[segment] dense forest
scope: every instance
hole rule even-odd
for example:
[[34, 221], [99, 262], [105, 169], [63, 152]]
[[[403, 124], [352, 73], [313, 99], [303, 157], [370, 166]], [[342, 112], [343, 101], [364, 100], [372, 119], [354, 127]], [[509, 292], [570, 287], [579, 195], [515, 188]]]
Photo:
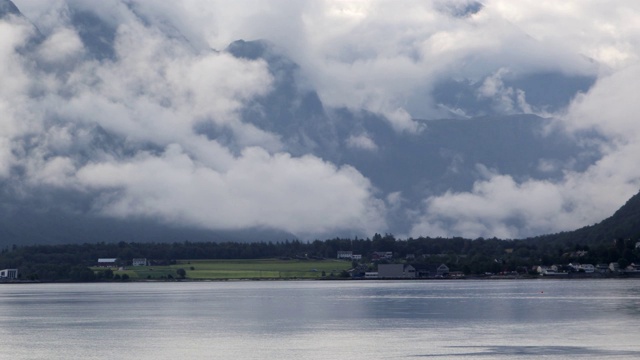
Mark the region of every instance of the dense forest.
[[444, 263], [453, 271], [460, 271], [469, 274], [530, 271], [532, 266], [575, 263], [592, 264], [616, 262], [623, 268], [631, 263], [640, 261], [640, 248], [635, 246], [640, 240], [640, 194], [633, 197], [611, 217], [597, 224], [573, 231], [521, 240], [442, 238], [425, 237], [404, 239], [397, 239], [391, 234], [375, 234], [372, 238], [361, 239], [338, 238], [308, 242], [289, 240], [278, 242], [204, 242], [140, 243], [131, 242], [70, 244], [66, 245], [31, 245], [6, 247], [0, 251], [0, 269], [18, 268], [22, 280], [61, 281], [95, 281], [95, 274], [88, 267], [95, 266], [98, 258], [117, 258], [122, 265], [130, 265], [132, 258], [146, 258], [157, 264], [167, 264], [180, 259], [251, 259], [270, 258], [293, 259], [335, 259], [338, 251], [351, 251], [362, 256], [361, 264], [371, 264], [373, 252], [393, 252], [393, 259], [384, 261], [433, 264]]
[[95, 278], [89, 266], [95, 266], [98, 258], [117, 258], [121, 265], [130, 265], [133, 258], [148, 258], [156, 264], [169, 264], [178, 259], [248, 259], [271, 258], [294, 259], [335, 259], [338, 251], [346, 250], [363, 256], [361, 263], [370, 264], [372, 254], [379, 251], [393, 252], [393, 259], [384, 261], [418, 263], [444, 263], [453, 271], [460, 271], [466, 274], [475, 274], [507, 272], [529, 272], [534, 265], [566, 264], [572, 262], [597, 264], [601, 263], [618, 262], [623, 267], [640, 259], [640, 254], [635, 247], [636, 241], [631, 239], [620, 239], [592, 247], [578, 244], [541, 246], [534, 240], [467, 239], [459, 238], [423, 238], [400, 240], [389, 234], [383, 235], [377, 234], [369, 239], [333, 239], [309, 242], [291, 241], [262, 243], [214, 242], [149, 243], [103, 243], [75, 245], [38, 245], [14, 247], [2, 250], [0, 254], [0, 268], [19, 268], [22, 279], [43, 280], [89, 281]]

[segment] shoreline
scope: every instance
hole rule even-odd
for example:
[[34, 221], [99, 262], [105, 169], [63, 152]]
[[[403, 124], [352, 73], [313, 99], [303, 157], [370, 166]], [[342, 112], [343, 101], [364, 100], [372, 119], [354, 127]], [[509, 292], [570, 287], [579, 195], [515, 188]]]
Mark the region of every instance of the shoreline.
[[96, 284], [151, 283], [167, 283], [190, 282], [237, 282], [260, 281], [365, 281], [369, 282], [384, 281], [419, 281], [426, 282], [449, 281], [486, 281], [490, 280], [515, 281], [546, 280], [609, 280], [613, 279], [618, 280], [635, 280], [640, 279], [640, 273], [638, 274], [625, 274], [615, 275], [599, 274], [594, 276], [590, 275], [580, 275], [564, 274], [540, 276], [511, 276], [507, 275], [503, 276], [498, 275], [486, 276], [473, 276], [453, 278], [449, 277], [437, 278], [341, 278], [334, 277], [316, 278], [230, 278], [204, 279], [151, 279], [131, 279], [124, 281], [50, 281], [28, 280], [0, 280], [0, 285], [5, 284]]

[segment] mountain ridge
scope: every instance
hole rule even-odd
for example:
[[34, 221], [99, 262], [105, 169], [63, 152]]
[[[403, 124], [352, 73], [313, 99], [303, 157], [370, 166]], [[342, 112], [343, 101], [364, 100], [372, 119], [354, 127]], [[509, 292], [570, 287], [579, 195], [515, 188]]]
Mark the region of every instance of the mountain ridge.
[[633, 196], [622, 206], [609, 217], [595, 224], [587, 226], [571, 231], [545, 235], [529, 238], [526, 240], [531, 240], [540, 241], [544, 243], [573, 243], [583, 245], [598, 245], [618, 239], [622, 240], [631, 239], [636, 239], [640, 240], [640, 191]]
[[[169, 39], [167, 49], [180, 48], [182, 60], [220, 54], [230, 61], [252, 62], [269, 76], [268, 90], [239, 102], [238, 123], [256, 128], [255, 132], [274, 140], [263, 148], [270, 157], [282, 153], [296, 160], [307, 157], [332, 169], [353, 169], [367, 195], [383, 208], [383, 216], [376, 217], [380, 233], [408, 234], [425, 210], [425, 205], [432, 197], [473, 192], [475, 184], [487, 181], [488, 176], [509, 176], [517, 183], [532, 181], [562, 182], [564, 171], [583, 171], [602, 156], [597, 140], [578, 142], [561, 130], [550, 131], [556, 120], [536, 115], [496, 111], [493, 97], [478, 96], [484, 83], [497, 69], [488, 69], [473, 80], [437, 78], [432, 100], [452, 111], [447, 119], [411, 119], [422, 131], [410, 132], [398, 131], [383, 112], [324, 103], [319, 84], [316, 88], [305, 77], [304, 69], [275, 44], [267, 40], [235, 40], [222, 49], [197, 49], [170, 23], [159, 26], [150, 18], [145, 18], [144, 10], [125, 2], [120, 11], [135, 10], [127, 15], [154, 34], [155, 42]], [[179, 238], [203, 240], [246, 237], [247, 241], [297, 237], [286, 229], [254, 228], [244, 230], [206, 229], [171, 223], [177, 216], [169, 210], [163, 219], [153, 217], [159, 212], [141, 210], [136, 219], [110, 217], [99, 212], [104, 202], [127, 193], [126, 184], [107, 188], [103, 186], [75, 186], [72, 181], [76, 171], [88, 165], [125, 164], [142, 155], [160, 159], [170, 144], [140, 135], [131, 137], [118, 123], [106, 126], [87, 112], [81, 121], [73, 117], [57, 116], [46, 120], [43, 134], [16, 135], [22, 153], [3, 182], [4, 191], [0, 191], [1, 243], [82, 241], [93, 233], [98, 241], [108, 241], [108, 229], [118, 229], [116, 241], [174, 241]], [[119, 20], [106, 21], [107, 16], [94, 8], [70, 2], [61, 7], [64, 25], [77, 35], [79, 50], [71, 55], [94, 66], [116, 68], [125, 56], [117, 52]], [[527, 99], [533, 107], [558, 109], [568, 105], [575, 94], [586, 91], [593, 85], [594, 77], [549, 73], [509, 72], [499, 76], [499, 85], [513, 93], [531, 94]], [[234, 137], [234, 130], [226, 123], [204, 116], [193, 120], [193, 128], [184, 132], [198, 136], [228, 152], [231, 163], [238, 159], [247, 143]], [[62, 174], [65, 190], [48, 183], [29, 182], [27, 166], [20, 160], [30, 160], [29, 155], [47, 165], [69, 165], [69, 173]], [[145, 109], [114, 96], [105, 101], [122, 112], [115, 116], [138, 118], [154, 118]], [[64, 84], [67, 70], [76, 75], [72, 65], [61, 74], [54, 73], [56, 64], [43, 65], [34, 60], [35, 76], [56, 78]], [[47, 130], [53, 129], [68, 137], [68, 146], [48, 146]], [[318, 237], [352, 235], [358, 230], [340, 228], [342, 222], [324, 227], [336, 232], [309, 235]], [[11, 0], [0, 0], [0, 16], [23, 16]], [[482, 10], [479, 2], [469, 7], [448, 9], [456, 16], [463, 18]], [[104, 100], [94, 84], [109, 83], [110, 79], [100, 79], [87, 85], [91, 100]], [[27, 59], [42, 57], [41, 43], [35, 43], [22, 51]], [[146, 98], [161, 115], [172, 105], [169, 98], [160, 105]], [[506, 226], [518, 229], [520, 219], [506, 219]], [[183, 154], [198, 163], [198, 156], [186, 149]], [[62, 91], [73, 100], [73, 91], [62, 86]], [[68, 162], [53, 164], [48, 160], [57, 158]], [[162, 79], [165, 68], [154, 69]], [[449, 218], [439, 222], [446, 225], [453, 221]], [[181, 142], [170, 136], [168, 142]], [[67, 109], [66, 114], [81, 110]], [[361, 226], [358, 221], [347, 226]], [[207, 222], [195, 222], [205, 227]]]

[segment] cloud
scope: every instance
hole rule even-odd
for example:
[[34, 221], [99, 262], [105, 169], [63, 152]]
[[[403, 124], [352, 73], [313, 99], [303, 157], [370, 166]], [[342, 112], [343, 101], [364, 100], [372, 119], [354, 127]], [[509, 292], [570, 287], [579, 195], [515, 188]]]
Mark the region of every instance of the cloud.
[[337, 168], [312, 156], [294, 158], [287, 154], [279, 153], [272, 155], [259, 148], [246, 148], [226, 172], [219, 172], [197, 163], [184, 152], [179, 145], [170, 145], [161, 156], [142, 154], [125, 162], [89, 164], [78, 170], [77, 177], [79, 185], [105, 191], [98, 211], [121, 217], [148, 215], [157, 216], [167, 221], [215, 229], [237, 229], [251, 227], [265, 227], [281, 229], [299, 234], [325, 233], [338, 229], [353, 229], [357, 231], [369, 231], [379, 224], [382, 209], [369, 194], [371, 184], [351, 167]]
[[28, 132], [38, 130], [32, 121], [33, 117], [26, 108], [29, 103], [30, 78], [28, 72], [24, 69], [21, 58], [18, 52], [21, 50], [34, 29], [23, 19], [11, 16], [0, 20], [0, 64], [0, 77], [2, 81], [0, 88], [0, 179], [10, 176], [11, 169], [18, 160], [15, 155], [16, 145], [12, 140], [16, 137], [21, 136]]
[[575, 52], [567, 51], [564, 47], [534, 39], [519, 27], [519, 23], [508, 21], [516, 15], [501, 2], [489, 2], [480, 8], [474, 1], [406, 1], [401, 8], [393, 1], [362, 2], [358, 0], [305, 2], [281, 0], [268, 2], [251, 0], [228, 2], [190, 0], [176, 4], [157, 4], [133, 1], [131, 6], [148, 21], [160, 28], [166, 28], [170, 12], [170, 23], [196, 47], [223, 48], [236, 39], [269, 39], [301, 66], [301, 74], [317, 92], [325, 106], [365, 110], [384, 116], [398, 132], [420, 132], [420, 127], [412, 119], [451, 116], [450, 112], [435, 102], [430, 93], [439, 80], [450, 78], [468, 78], [478, 82], [504, 68], [519, 76], [539, 72], [557, 72], [573, 75], [594, 75], [598, 68]]
[[[114, 27], [113, 58], [96, 59], [89, 55], [90, 48], [74, 29], [70, 12], [97, 10], [80, 2], [39, 3], [29, 10], [45, 23], [44, 38], [28, 51], [20, 50], [33, 32], [28, 24], [0, 21], [0, 57], [5, 65], [0, 72], [4, 79], [0, 100], [0, 175], [21, 187], [61, 189], [82, 194], [91, 200], [91, 211], [105, 216], [154, 218], [165, 222], [211, 229], [273, 228], [307, 236], [346, 230], [362, 234], [376, 231], [379, 225], [385, 227], [384, 202], [376, 199], [372, 184], [355, 169], [347, 165], [338, 167], [312, 155], [295, 157], [283, 151], [279, 136], [242, 121], [240, 113], [247, 103], [271, 91], [273, 79], [264, 61], [240, 59], [223, 52], [197, 47], [198, 42], [186, 41], [164, 27], [153, 25], [164, 20], [171, 5], [154, 7], [135, 3], [130, 7], [115, 1], [99, 5], [109, 8], [99, 16]], [[206, 124], [210, 130], [206, 134], [197, 130]]]
[[368, 134], [361, 134], [356, 136], [354, 135], [350, 136], [346, 141], [348, 147], [365, 150], [374, 151], [378, 149], [378, 147], [373, 140]]
[[[635, 0], [606, 3], [575, 1], [558, 2], [486, 0], [481, 7], [472, 1], [405, 1], [401, 7], [394, 1], [222, 1], [186, 0], [181, 2], [45, 0], [14, 1], [44, 37], [32, 42], [37, 31], [24, 19], [12, 17], [0, 21], [0, 165], [0, 178], [22, 184], [70, 189], [95, 196], [93, 211], [114, 216], [148, 216], [210, 228], [273, 227], [304, 234], [350, 228], [373, 232], [386, 226], [385, 200], [397, 214], [402, 193], [382, 194], [353, 167], [336, 165], [312, 155], [296, 157], [287, 154], [279, 135], [243, 121], [241, 111], [253, 100], [271, 93], [274, 81], [265, 61], [238, 59], [222, 51], [233, 40], [266, 38], [299, 65], [299, 77], [317, 93], [325, 108], [372, 112], [385, 118], [399, 136], [409, 136], [424, 130], [416, 118], [436, 118], [471, 113], [462, 108], [446, 109], [432, 94], [439, 82], [450, 79], [475, 85], [477, 97], [490, 102], [494, 113], [541, 112], [527, 101], [528, 93], [507, 81], [543, 72], [598, 77], [596, 85], [556, 114], [558, 128], [574, 133], [578, 140], [584, 132], [593, 131], [603, 135], [601, 160], [579, 173], [567, 165], [541, 160], [539, 170], [550, 171], [565, 167], [563, 179], [551, 181], [488, 171], [468, 191], [431, 194], [415, 212], [411, 234], [517, 237], [572, 228], [601, 220], [635, 193], [640, 185], [636, 162], [639, 141], [635, 92], [639, 79], [640, 6]], [[91, 13], [113, 37], [113, 57], [91, 56], [92, 46], [74, 16]], [[339, 141], [352, 148], [380, 151], [372, 134], [363, 132]], [[464, 158], [454, 157], [449, 171], [454, 174]]]
[[[593, 132], [601, 134], [601, 159], [582, 172], [572, 171], [570, 164], [565, 167], [563, 179], [555, 181], [528, 179], [515, 179], [508, 174], [490, 173], [483, 179], [477, 181], [470, 192], [451, 192], [426, 198], [411, 231], [413, 236], [438, 234], [444, 236], [454, 235], [516, 238], [552, 232], [570, 230], [597, 222], [609, 216], [630, 197], [637, 193], [640, 183], [640, 172], [635, 164], [640, 148], [639, 126], [636, 120], [639, 110], [634, 88], [640, 79], [638, 29], [634, 24], [640, 13], [638, 2], [624, 1], [608, 4], [577, 2], [546, 2], [530, 1], [516, 2], [493, 0], [485, 2], [484, 12], [500, 15], [552, 49], [562, 47], [594, 59], [607, 66], [602, 68], [597, 82], [587, 93], [577, 95], [567, 109], [554, 115], [557, 119], [555, 125], [573, 134], [578, 140], [584, 133]], [[508, 110], [517, 109], [514, 90], [504, 86], [498, 72], [492, 77], [485, 78], [481, 95], [504, 101], [493, 102]], [[543, 171], [564, 165], [541, 160], [540, 166]], [[568, 67], [581, 62], [559, 61], [559, 66], [570, 73]], [[519, 111], [527, 112], [528, 108], [520, 106]], [[578, 67], [575, 71], [582, 72], [586, 68]]]
[[570, 1], [559, 2], [527, 0], [515, 2], [504, 0], [490, 0], [485, 3], [487, 10], [498, 14], [507, 20], [513, 23], [535, 39], [555, 47], [562, 47], [571, 51], [588, 57], [615, 69], [623, 68], [638, 62], [638, 37], [640, 29], [636, 26], [640, 10], [640, 4], [632, 0], [617, 1], [613, 3]]
[[[634, 96], [634, 89], [640, 78], [640, 66], [631, 66], [603, 78], [587, 93], [577, 97], [557, 124], [576, 134], [593, 129], [607, 138], [601, 143], [602, 158], [583, 172], [566, 170], [563, 179], [555, 182], [530, 179], [520, 182], [507, 174], [485, 173], [486, 178], [476, 182], [470, 192], [450, 192], [425, 199], [421, 213], [413, 226], [412, 235], [436, 234], [443, 236], [491, 237], [518, 238], [544, 233], [570, 230], [595, 223], [609, 216], [640, 188], [640, 170], [637, 166], [637, 156], [640, 152], [640, 129], [636, 118], [640, 108]], [[545, 169], [559, 165], [542, 162], [541, 166]]]
[[83, 45], [77, 33], [73, 29], [63, 28], [57, 31], [47, 38], [43, 44], [39, 47], [40, 57], [47, 62], [56, 62], [69, 61], [70, 58], [78, 56], [83, 49]]
[[523, 90], [513, 88], [505, 85], [502, 78], [510, 70], [502, 68], [495, 73], [485, 78], [481, 86], [478, 91], [478, 96], [482, 98], [487, 98], [492, 100], [493, 106], [496, 112], [505, 114], [526, 113], [533, 113], [532, 107], [526, 102], [525, 93]]

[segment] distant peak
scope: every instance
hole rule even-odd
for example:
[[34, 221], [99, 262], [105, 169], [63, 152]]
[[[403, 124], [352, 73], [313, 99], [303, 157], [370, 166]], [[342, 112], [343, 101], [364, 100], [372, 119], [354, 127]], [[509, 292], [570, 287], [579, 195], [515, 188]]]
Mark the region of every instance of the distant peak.
[[477, 1], [457, 2], [443, 1], [438, 4], [437, 7], [439, 10], [452, 16], [458, 18], [462, 18], [469, 17], [480, 12], [484, 8], [483, 4]]
[[265, 54], [271, 49], [271, 45], [268, 41], [264, 40], [260, 40], [246, 41], [241, 39], [233, 42], [227, 47], [226, 51], [238, 58], [242, 58], [250, 60], [254, 60], [265, 57]]
[[0, 0], [0, 19], [1, 19], [9, 15], [16, 15], [20, 16], [22, 14], [21, 13], [17, 6], [10, 0]]

